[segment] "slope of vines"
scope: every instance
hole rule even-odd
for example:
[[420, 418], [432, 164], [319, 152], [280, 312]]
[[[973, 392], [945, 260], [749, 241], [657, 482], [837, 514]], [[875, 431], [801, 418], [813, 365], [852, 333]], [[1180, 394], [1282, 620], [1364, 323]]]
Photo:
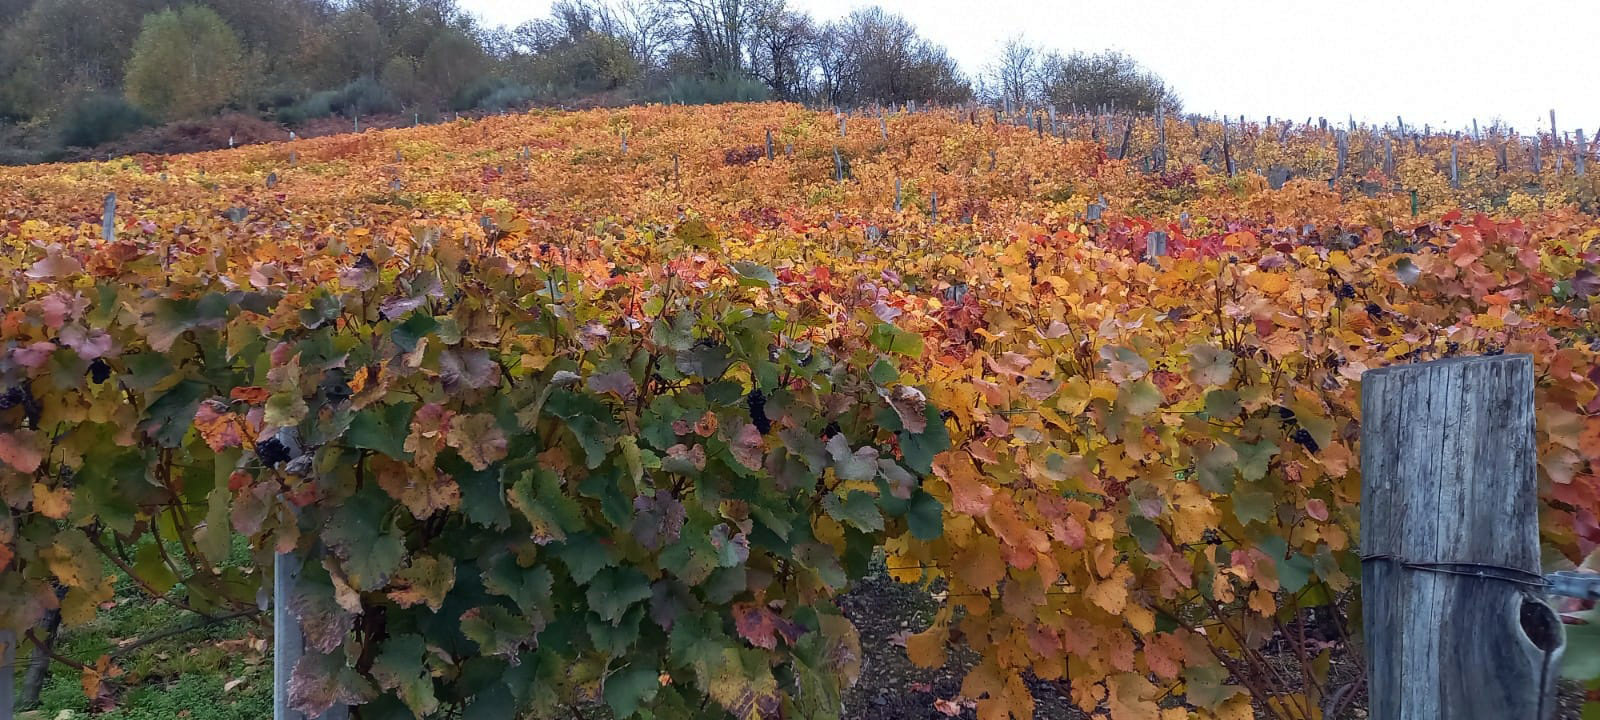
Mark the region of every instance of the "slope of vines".
[[[523, 115], [194, 155], [0, 171], [0, 392], [0, 627], [27, 631], [57, 602], [69, 624], [90, 618], [112, 591], [102, 553], [155, 594], [204, 610], [253, 604], [271, 574], [213, 570], [233, 532], [250, 536], [263, 569], [282, 551], [306, 559], [292, 605], [310, 645], [291, 683], [294, 706], [314, 714], [335, 703], [363, 705], [362, 717], [559, 716], [570, 702], [603, 701], [620, 717], [834, 717], [861, 664], [856, 634], [831, 601], [882, 552], [903, 581], [941, 580], [944, 603], [934, 626], [906, 640], [913, 661], [936, 665], [956, 641], [982, 656], [962, 687], [983, 719], [1033, 716], [1024, 674], [1063, 681], [1080, 708], [1113, 718], [1316, 718], [1340, 696], [1327, 669], [1360, 629], [1337, 620], [1323, 643], [1305, 641], [1313, 608], [1358, 609], [1359, 377], [1367, 369], [1464, 353], [1531, 353], [1537, 366], [1542, 533], [1553, 567], [1583, 562], [1600, 544], [1600, 341], [1592, 304], [1599, 293], [1600, 222], [1570, 205], [1595, 179], [1505, 177], [1534, 203], [1489, 202], [1495, 175], [1413, 202], [1406, 190], [1437, 180], [1436, 155], [1416, 154], [1398, 191], [1365, 192], [1348, 183], [1229, 178], [1211, 170], [1175, 121], [1169, 171], [1153, 175], [1097, 146], [941, 111], [839, 121], [791, 105]], [[1592, 682], [1598, 660], [1575, 639], [1570, 673]], [[1600, 635], [1594, 611], [1571, 606], [1574, 639]], [[116, 680], [114, 663], [89, 658], [85, 688]], [[1295, 660], [1292, 677], [1267, 668], [1268, 643]], [[1169, 236], [1166, 256], [1144, 256], [1153, 230]], [[116, 193], [112, 238], [101, 224], [107, 193]]]

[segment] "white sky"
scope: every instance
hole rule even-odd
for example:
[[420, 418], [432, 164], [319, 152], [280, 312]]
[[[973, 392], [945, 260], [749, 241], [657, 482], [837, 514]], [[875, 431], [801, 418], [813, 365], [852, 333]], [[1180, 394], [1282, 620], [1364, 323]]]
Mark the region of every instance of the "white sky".
[[[1600, 130], [1600, 0], [1108, 0], [1049, 2], [1038, 0], [789, 0], [820, 20], [839, 16], [856, 7], [877, 4], [910, 18], [925, 36], [945, 46], [970, 76], [982, 70], [1007, 38], [1018, 35], [1031, 43], [1065, 51], [1122, 49], [1168, 80], [1192, 111], [1259, 118], [1323, 116], [1342, 123], [1351, 113], [1359, 120], [1392, 122], [1398, 112], [1409, 125], [1470, 127], [1473, 117], [1485, 124], [1497, 117], [1525, 132], [1549, 127], [1548, 110], [1556, 109], [1558, 129], [1569, 131], [1581, 125], [1588, 136]], [[550, 0], [459, 0], [490, 25], [513, 24], [546, 15]]]

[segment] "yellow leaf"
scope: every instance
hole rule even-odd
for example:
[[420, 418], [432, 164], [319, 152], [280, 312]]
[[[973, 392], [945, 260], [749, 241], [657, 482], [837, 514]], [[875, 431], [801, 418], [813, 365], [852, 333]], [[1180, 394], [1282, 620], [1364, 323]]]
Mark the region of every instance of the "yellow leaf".
[[42, 515], [49, 518], [58, 520], [65, 519], [69, 514], [74, 493], [68, 487], [51, 488], [44, 484], [36, 482], [32, 485], [34, 509]]
[[908, 658], [919, 667], [934, 668], [942, 667], [946, 662], [946, 653], [948, 633], [946, 627], [936, 624], [926, 631], [906, 636], [906, 647]]
[[1118, 566], [1110, 578], [1091, 584], [1085, 592], [1086, 597], [1094, 604], [1112, 615], [1122, 614], [1126, 606], [1128, 596], [1127, 581], [1133, 576], [1126, 566]]

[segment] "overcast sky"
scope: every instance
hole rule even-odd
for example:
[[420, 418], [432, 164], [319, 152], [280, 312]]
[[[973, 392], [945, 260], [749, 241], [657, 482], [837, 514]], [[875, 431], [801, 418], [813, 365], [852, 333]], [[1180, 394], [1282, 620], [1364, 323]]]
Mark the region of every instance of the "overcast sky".
[[[1310, 116], [1392, 122], [1397, 112], [1411, 125], [1470, 127], [1473, 117], [1486, 124], [1497, 117], [1524, 131], [1549, 128], [1548, 110], [1556, 109], [1558, 129], [1569, 131], [1581, 125], [1590, 136], [1600, 128], [1600, 0], [1149, 0], [1097, 0], [1090, 2], [1027, 0], [880, 0], [876, 4], [909, 17], [927, 37], [945, 46], [970, 76], [982, 71], [1007, 38], [1019, 35], [1031, 43], [1065, 51], [1124, 50], [1170, 81], [1192, 112], [1303, 118]], [[550, 0], [459, 0], [491, 25], [514, 24], [546, 15]], [[819, 19], [830, 19], [871, 3], [858, 0], [789, 0]]]

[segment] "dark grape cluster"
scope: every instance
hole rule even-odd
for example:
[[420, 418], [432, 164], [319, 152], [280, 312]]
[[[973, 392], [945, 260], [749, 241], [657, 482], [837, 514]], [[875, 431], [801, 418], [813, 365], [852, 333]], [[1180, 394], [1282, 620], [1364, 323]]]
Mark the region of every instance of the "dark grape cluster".
[[1319, 449], [1319, 445], [1306, 428], [1298, 428], [1291, 436], [1291, 440], [1304, 448], [1311, 453], [1316, 453]]
[[752, 423], [763, 436], [771, 431], [771, 422], [765, 412], [766, 398], [761, 389], [757, 388], [751, 391], [747, 398], [747, 405], [750, 418]]
[[1383, 317], [1384, 311], [1377, 303], [1366, 303], [1365, 310], [1370, 317], [1374, 319], [1379, 319]]
[[1339, 285], [1335, 293], [1338, 298], [1345, 299], [1352, 299], [1356, 297], [1356, 291], [1353, 285], [1347, 282]]
[[110, 365], [102, 358], [96, 358], [89, 366], [87, 371], [90, 378], [96, 384], [104, 383], [110, 376], [112, 372]]
[[274, 436], [256, 444], [256, 453], [263, 463], [270, 466], [287, 461], [291, 458], [290, 451], [287, 445], [281, 441], [278, 437]]
[[27, 398], [25, 391], [19, 387], [13, 386], [0, 395], [0, 410], [10, 409], [19, 405], [24, 404]]

